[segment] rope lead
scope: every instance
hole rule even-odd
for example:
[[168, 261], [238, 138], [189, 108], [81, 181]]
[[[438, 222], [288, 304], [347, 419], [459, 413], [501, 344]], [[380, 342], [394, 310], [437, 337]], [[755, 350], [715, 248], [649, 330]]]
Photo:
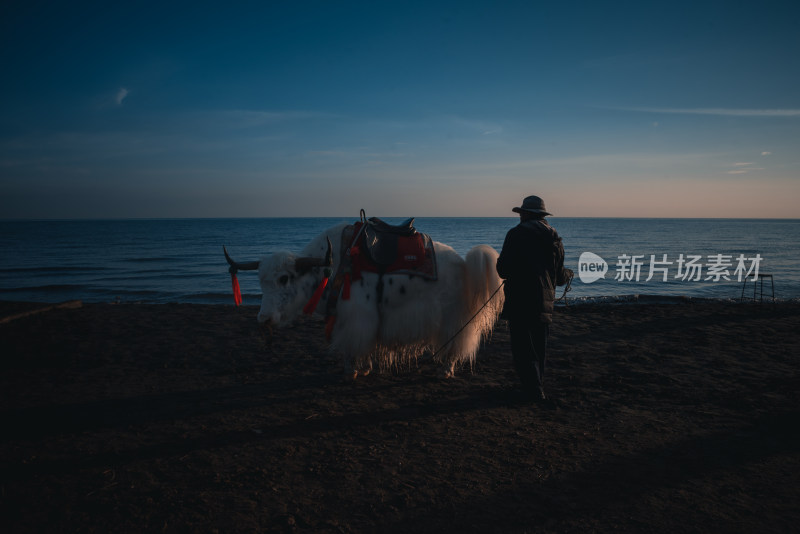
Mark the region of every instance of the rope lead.
[[566, 273], [566, 282], [562, 296], [555, 301], [557, 302], [563, 300], [566, 306], [568, 304], [566, 297], [567, 293], [571, 290], [571, 284], [574, 277], [574, 272], [570, 269], [563, 269]]
[[[506, 280], [503, 281], [484, 304], [479, 309], [462, 327], [437, 350], [433, 354], [433, 358], [439, 353], [457, 337], [481, 312], [489, 303], [504, 285]], [[564, 300], [566, 305], [566, 294], [570, 291], [574, 273], [571, 269], [564, 269], [567, 273], [567, 281], [562, 296], [556, 301]]]
[[432, 357], [434, 357], [440, 352], [448, 345], [470, 324], [491, 301], [494, 297], [505, 284], [505, 280], [503, 280], [499, 287], [495, 290], [489, 298], [469, 320], [449, 339], [437, 350], [433, 353]]

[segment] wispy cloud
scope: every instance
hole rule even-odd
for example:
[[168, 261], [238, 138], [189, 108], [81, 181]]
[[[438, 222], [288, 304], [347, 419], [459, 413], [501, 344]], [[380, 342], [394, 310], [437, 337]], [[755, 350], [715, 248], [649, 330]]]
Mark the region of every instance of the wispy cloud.
[[309, 158], [320, 158], [329, 162], [334, 159], [344, 162], [347, 161], [362, 164], [368, 164], [385, 163], [389, 161], [395, 161], [406, 157], [406, 154], [401, 152], [378, 152], [370, 150], [369, 147], [355, 147], [351, 148], [320, 150], [312, 150], [305, 152], [305, 156]]
[[267, 111], [239, 109], [204, 111], [191, 114], [189, 116], [200, 123], [207, 124], [213, 124], [218, 128], [240, 129], [260, 127], [282, 123], [287, 123], [320, 119], [331, 119], [342, 118], [338, 115], [322, 112], [295, 110]]
[[115, 97], [115, 101], [118, 106], [121, 105], [129, 93], [128, 89], [123, 87], [118, 90]]
[[315, 150], [313, 151], [308, 151], [306, 154], [309, 156], [314, 157], [319, 156], [323, 157], [336, 156], [345, 156], [349, 154], [345, 151], [337, 150]]
[[746, 174], [752, 171], [764, 170], [764, 167], [753, 167], [754, 163], [752, 162], [737, 162], [732, 165], [738, 169], [736, 169], [727, 171], [728, 174]]
[[772, 152], [766, 151], [762, 151], [761, 154], [761, 156], [769, 156], [773, 153]]
[[502, 125], [492, 122], [482, 120], [465, 118], [457, 116], [451, 116], [446, 119], [454, 126], [468, 130], [479, 132], [483, 135], [495, 135], [502, 134], [504, 130]]
[[623, 111], [629, 111], [649, 113], [671, 114], [712, 115], [721, 116], [756, 117], [800, 117], [800, 109], [746, 109], [724, 108], [672, 108], [650, 107], [608, 107], [607, 109], [613, 109]]

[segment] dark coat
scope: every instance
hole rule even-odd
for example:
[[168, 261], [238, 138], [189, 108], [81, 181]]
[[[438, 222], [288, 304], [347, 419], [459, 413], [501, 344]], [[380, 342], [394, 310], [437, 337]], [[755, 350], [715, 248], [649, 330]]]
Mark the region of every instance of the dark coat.
[[502, 316], [507, 319], [537, 320], [546, 323], [552, 322], [552, 315], [555, 298], [555, 286], [564, 284], [566, 276], [563, 265], [564, 259], [564, 251], [562, 242], [555, 229], [543, 220], [526, 220], [510, 230], [507, 234], [496, 267], [500, 277], [506, 280], [504, 288], [505, 296], [505, 304]]

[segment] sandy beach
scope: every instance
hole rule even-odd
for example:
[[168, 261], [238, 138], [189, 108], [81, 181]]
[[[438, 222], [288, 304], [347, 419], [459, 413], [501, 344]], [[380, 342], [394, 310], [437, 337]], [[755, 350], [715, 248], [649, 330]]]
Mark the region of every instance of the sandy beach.
[[[421, 358], [414, 366], [343, 382], [340, 362], [327, 353], [321, 320], [305, 319], [266, 342], [255, 325], [256, 308], [200, 305], [91, 304], [19, 317], [1, 324], [0, 469], [3, 532], [610, 532], [792, 532], [800, 521], [800, 375], [799, 371], [800, 304], [748, 304], [689, 302], [680, 304], [583, 305], [558, 309], [552, 326], [546, 389], [554, 400], [551, 406], [517, 403], [510, 394], [515, 382], [505, 324], [501, 321], [472, 369], [461, 369], [453, 380], [439, 379], [435, 363]], [[0, 302], [0, 317], [8, 318], [44, 305]]]

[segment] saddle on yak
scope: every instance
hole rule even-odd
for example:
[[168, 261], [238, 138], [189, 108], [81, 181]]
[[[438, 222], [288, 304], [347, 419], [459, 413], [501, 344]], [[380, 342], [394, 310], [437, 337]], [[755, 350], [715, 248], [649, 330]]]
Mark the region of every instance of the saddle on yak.
[[414, 218], [410, 218], [397, 225], [391, 225], [376, 217], [367, 218], [362, 208], [360, 221], [345, 227], [342, 234], [339, 266], [329, 290], [326, 309], [328, 320], [326, 331], [329, 338], [335, 318], [338, 299], [349, 300], [351, 283], [361, 280], [363, 272], [377, 273], [379, 277], [376, 302], [380, 302], [383, 289], [383, 274], [405, 274], [435, 281], [438, 277], [433, 241], [428, 235], [417, 231], [413, 226]]

